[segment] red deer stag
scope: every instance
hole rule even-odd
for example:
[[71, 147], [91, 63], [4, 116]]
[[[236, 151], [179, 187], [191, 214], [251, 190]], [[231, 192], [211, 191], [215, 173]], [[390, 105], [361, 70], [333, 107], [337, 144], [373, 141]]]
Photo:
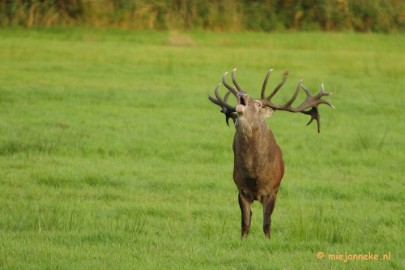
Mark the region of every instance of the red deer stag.
[[[290, 100], [283, 105], [274, 104], [271, 100], [286, 81], [288, 73], [285, 72], [282, 80], [268, 96], [265, 95], [266, 86], [272, 70], [268, 71], [262, 86], [260, 99], [253, 99], [240, 87], [235, 78], [235, 68], [231, 76], [235, 88], [229, 85], [225, 80], [227, 73], [222, 78], [223, 85], [229, 90], [222, 99], [218, 91], [220, 84], [214, 90], [216, 98], [209, 96], [209, 100], [221, 107], [221, 112], [225, 114], [227, 125], [230, 117], [234, 122], [236, 130], [233, 143], [234, 161], [233, 179], [239, 191], [238, 198], [241, 211], [241, 234], [243, 239], [248, 235], [251, 223], [252, 212], [250, 206], [256, 199], [263, 204], [263, 230], [266, 237], [270, 238], [271, 222], [271, 217], [275, 204], [278, 189], [284, 173], [284, 164], [280, 147], [276, 143], [272, 131], [266, 126], [265, 119], [271, 117], [274, 111], [281, 110], [292, 112], [300, 112], [311, 116], [310, 120], [307, 125], [316, 119], [319, 133], [320, 129], [320, 117], [317, 105], [326, 104], [332, 107], [334, 106], [328, 101], [321, 98], [328, 95], [322, 85], [319, 93], [313, 97], [300, 80], [294, 94]], [[306, 92], [306, 99], [297, 107], [292, 106], [298, 95], [301, 88]], [[233, 106], [227, 103], [231, 92], [237, 99], [237, 105]]]

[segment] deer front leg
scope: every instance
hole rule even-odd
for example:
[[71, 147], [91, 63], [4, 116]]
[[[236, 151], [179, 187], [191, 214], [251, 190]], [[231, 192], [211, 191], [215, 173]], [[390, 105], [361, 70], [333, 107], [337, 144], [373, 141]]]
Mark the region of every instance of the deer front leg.
[[248, 235], [251, 223], [252, 212], [250, 208], [251, 203], [250, 199], [245, 197], [240, 191], [238, 197], [239, 204], [241, 211], [241, 234], [242, 238], [244, 238]]
[[263, 209], [263, 229], [264, 233], [267, 238], [270, 238], [271, 228], [271, 216], [274, 209], [276, 198], [276, 194], [271, 194], [271, 195], [264, 197], [263, 201], [262, 199]]

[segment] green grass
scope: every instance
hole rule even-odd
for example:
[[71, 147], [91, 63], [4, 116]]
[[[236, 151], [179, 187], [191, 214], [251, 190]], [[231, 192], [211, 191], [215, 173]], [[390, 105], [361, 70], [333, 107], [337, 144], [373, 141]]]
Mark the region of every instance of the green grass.
[[[0, 257], [0, 268], [9, 269], [321, 269], [401, 269], [405, 266], [404, 207], [405, 144], [404, 134], [405, 36], [343, 33], [207, 33], [127, 32], [118, 30], [62, 29], [28, 31], [20, 29], [0, 29]], [[251, 95], [258, 97], [262, 81], [269, 67], [276, 69], [268, 84], [275, 87], [285, 69], [290, 71], [290, 77], [276, 100], [280, 102], [287, 100], [300, 79], [315, 93], [323, 81], [336, 110], [321, 106], [322, 124], [321, 133], [317, 134], [315, 124], [305, 128], [307, 116], [278, 112], [268, 121], [284, 154], [286, 169], [273, 218], [272, 239], [266, 240], [261, 230], [261, 205], [253, 204], [253, 224], [248, 240], [240, 240], [240, 218], [236, 189], [232, 180], [233, 157], [231, 147], [234, 128], [226, 126], [224, 117], [207, 98], [225, 72], [237, 67], [239, 82]], [[329, 254], [369, 254], [391, 254], [390, 260], [366, 261], [355, 260], [346, 262], [328, 259]], [[316, 259], [317, 252], [325, 252], [325, 259]]]

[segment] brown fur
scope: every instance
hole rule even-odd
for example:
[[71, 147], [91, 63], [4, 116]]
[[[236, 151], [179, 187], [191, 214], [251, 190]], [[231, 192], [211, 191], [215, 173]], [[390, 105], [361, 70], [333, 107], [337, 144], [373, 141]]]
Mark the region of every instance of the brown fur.
[[248, 101], [243, 111], [238, 113], [238, 117], [235, 124], [236, 130], [233, 143], [234, 159], [234, 168], [233, 175], [234, 181], [239, 191], [239, 202], [242, 214], [242, 237], [246, 237], [249, 231], [251, 219], [251, 214], [250, 205], [255, 200], [260, 201], [263, 205], [263, 229], [266, 236], [270, 238], [271, 215], [273, 211], [277, 194], [278, 188], [284, 173], [284, 164], [280, 147], [277, 145], [272, 132], [267, 126], [264, 121], [273, 111], [269, 108], [263, 108], [258, 100], [248, 100], [247, 94], [244, 99]]

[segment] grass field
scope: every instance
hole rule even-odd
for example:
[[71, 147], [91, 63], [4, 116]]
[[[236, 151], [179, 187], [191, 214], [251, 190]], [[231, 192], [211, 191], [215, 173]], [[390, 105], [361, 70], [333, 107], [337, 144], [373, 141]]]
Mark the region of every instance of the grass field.
[[[343, 33], [208, 33], [128, 32], [116, 30], [62, 29], [44, 30], [0, 29], [0, 268], [5, 269], [403, 269], [405, 265], [405, 187], [405, 120], [405, 36]], [[289, 98], [300, 78], [315, 94], [323, 81], [336, 110], [321, 105], [322, 124], [321, 133], [317, 135], [315, 123], [306, 128], [307, 116], [277, 111], [268, 122], [283, 150], [286, 169], [273, 218], [271, 241], [265, 238], [261, 229], [261, 205], [254, 203], [251, 233], [246, 240], [240, 240], [240, 217], [236, 188], [232, 180], [233, 155], [231, 147], [234, 128], [226, 126], [224, 117], [207, 98], [226, 71], [238, 67], [238, 82], [253, 96], [258, 97], [263, 78], [270, 67], [275, 69], [269, 84], [275, 87], [285, 70], [290, 70], [290, 77], [276, 99], [281, 103]], [[352, 254], [371, 254], [379, 257], [357, 259]]]

